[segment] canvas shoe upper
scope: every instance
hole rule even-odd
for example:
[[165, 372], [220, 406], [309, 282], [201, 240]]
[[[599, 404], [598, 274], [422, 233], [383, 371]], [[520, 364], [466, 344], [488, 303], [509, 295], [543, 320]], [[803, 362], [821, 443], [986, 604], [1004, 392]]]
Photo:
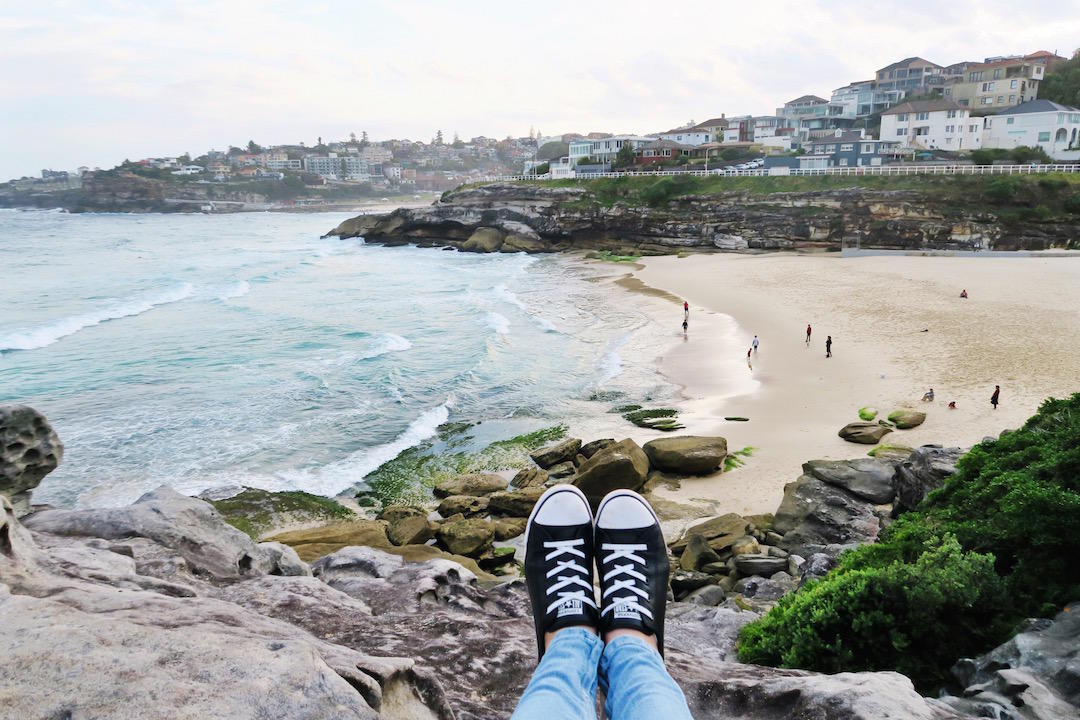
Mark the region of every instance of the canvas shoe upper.
[[525, 532], [525, 575], [533, 612], [539, 655], [544, 656], [544, 634], [568, 626], [597, 627], [598, 611], [595, 598], [594, 577], [593, 529], [591, 509], [584, 495], [576, 487], [566, 484], [553, 486], [539, 498], [530, 516]]
[[601, 593], [600, 628], [603, 633], [622, 628], [634, 629], [655, 636], [659, 651], [663, 655], [663, 632], [669, 572], [669, 561], [666, 546], [657, 517], [646, 500], [636, 493], [628, 490], [619, 490], [608, 494], [600, 503], [596, 517], [596, 561]]

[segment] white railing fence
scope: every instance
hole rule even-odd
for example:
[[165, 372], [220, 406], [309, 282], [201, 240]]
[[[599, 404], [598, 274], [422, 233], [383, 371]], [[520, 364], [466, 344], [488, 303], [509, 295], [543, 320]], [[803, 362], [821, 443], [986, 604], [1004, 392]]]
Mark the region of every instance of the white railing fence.
[[961, 175], [996, 175], [1062, 173], [1080, 173], [1080, 164], [992, 165], [965, 165], [892, 165], [849, 167], [809, 168], [783, 168], [740, 170], [726, 168], [711, 170], [688, 170], [636, 171], [593, 173], [578, 175], [573, 178], [552, 178], [550, 174], [534, 175], [499, 175], [480, 178], [478, 182], [489, 182], [535, 180], [555, 180], [570, 179], [579, 181], [597, 178], [641, 177], [657, 177], [682, 175], [728, 177], [747, 177], [822, 176], [827, 175], [850, 176]]

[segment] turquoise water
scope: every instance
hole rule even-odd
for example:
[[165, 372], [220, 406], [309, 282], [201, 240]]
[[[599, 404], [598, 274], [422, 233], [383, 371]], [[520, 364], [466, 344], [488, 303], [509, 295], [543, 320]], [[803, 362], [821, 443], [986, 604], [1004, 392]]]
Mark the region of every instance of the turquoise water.
[[34, 501], [70, 507], [123, 505], [165, 482], [188, 494], [232, 484], [333, 494], [348, 488], [401, 451], [432, 436], [445, 421], [483, 422], [488, 441], [561, 422], [582, 433], [611, 429], [610, 397], [672, 399], [677, 393], [654, 369], [660, 341], [634, 295], [610, 287], [611, 266], [590, 266], [550, 256], [464, 254], [436, 249], [384, 248], [319, 236], [348, 216], [327, 214], [127, 215], [0, 211], [0, 402], [32, 404], [47, 415], [66, 445], [64, 463], [35, 490]]

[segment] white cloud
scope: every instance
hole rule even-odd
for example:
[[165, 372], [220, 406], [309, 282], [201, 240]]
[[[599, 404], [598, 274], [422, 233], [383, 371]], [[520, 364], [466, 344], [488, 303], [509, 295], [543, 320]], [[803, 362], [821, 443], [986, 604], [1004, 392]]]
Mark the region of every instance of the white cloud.
[[1034, 0], [1020, 8], [1003, 0], [914, 1], [904, 4], [847, 0], [775, 0], [767, 4], [722, 5], [674, 2], [507, 3], [487, 1], [444, 2], [388, 0], [305, 2], [130, 2], [116, 0], [94, 4], [50, 2], [0, 9], [0, 103], [1, 177], [38, 173], [42, 167], [109, 166], [126, 157], [178, 153], [247, 142], [290, 142], [338, 137], [365, 129], [374, 137], [430, 138], [436, 129], [464, 136], [522, 134], [533, 124], [546, 132], [602, 130], [648, 132], [723, 113], [771, 113], [786, 100], [808, 92], [828, 97], [831, 90], [905, 56], [920, 55], [940, 63], [1042, 49], [1070, 54], [1080, 35], [1080, 15], [1070, 2]]

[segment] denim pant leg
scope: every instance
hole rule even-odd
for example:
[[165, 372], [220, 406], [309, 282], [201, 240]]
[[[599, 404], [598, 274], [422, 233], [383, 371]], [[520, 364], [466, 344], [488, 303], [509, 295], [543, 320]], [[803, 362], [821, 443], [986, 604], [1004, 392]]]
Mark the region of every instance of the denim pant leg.
[[692, 720], [684, 695], [667, 671], [663, 659], [657, 651], [640, 638], [621, 636], [607, 643], [600, 659], [600, 675], [606, 695], [605, 712], [609, 720]]
[[595, 720], [599, 661], [604, 645], [594, 633], [579, 627], [570, 627], [559, 632], [551, 643], [537, 667], [512, 716], [512, 720]]

